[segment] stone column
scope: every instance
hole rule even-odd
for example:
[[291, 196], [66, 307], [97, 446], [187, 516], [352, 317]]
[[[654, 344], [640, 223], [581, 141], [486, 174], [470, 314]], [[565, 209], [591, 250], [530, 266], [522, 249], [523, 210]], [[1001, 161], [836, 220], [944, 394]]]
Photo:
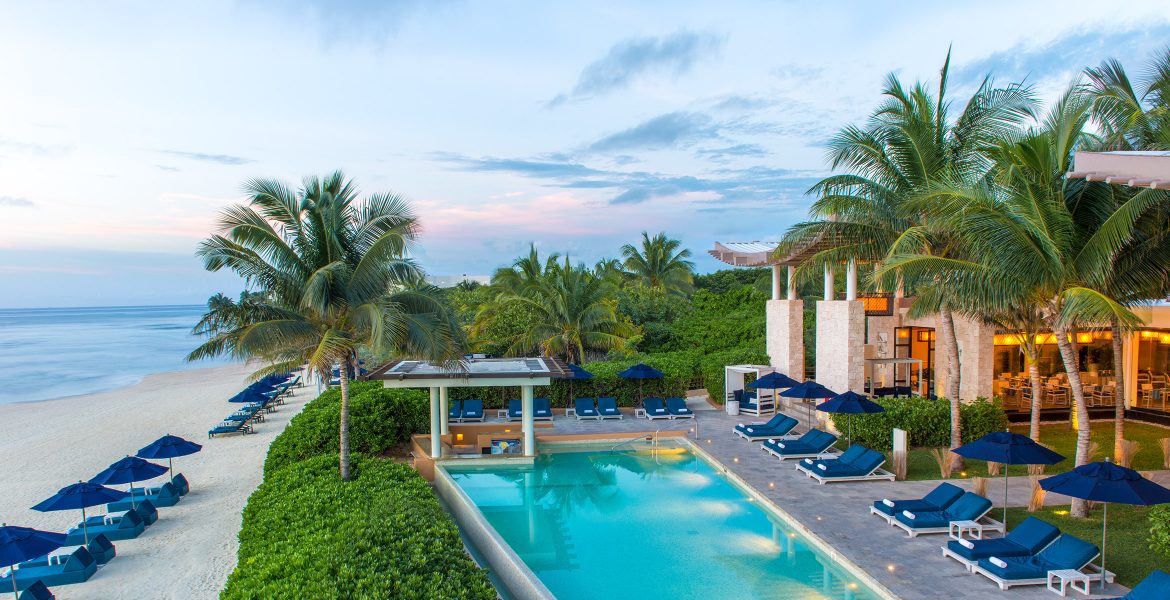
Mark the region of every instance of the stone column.
[[448, 388], [444, 386], [439, 388], [440, 430], [442, 435], [449, 435], [449, 417], [450, 413], [449, 409]]
[[803, 300], [771, 300], [766, 303], [766, 344], [771, 366], [790, 377], [799, 381], [804, 379], [803, 312]]
[[787, 265], [787, 300], [792, 301], [797, 299], [797, 295], [796, 278], [795, 274], [796, 268], [792, 265]]
[[525, 456], [535, 456], [534, 410], [533, 409], [534, 387], [530, 385], [523, 385], [521, 389], [522, 413], [523, 451]]
[[[960, 398], [964, 400], [973, 400], [979, 397], [990, 398], [994, 395], [994, 328], [956, 314], [954, 320], [960, 355]], [[944, 365], [947, 358], [945, 348], [936, 345], [936, 365]], [[937, 378], [939, 382], [945, 385], [945, 369], [936, 367]]]
[[430, 454], [433, 459], [438, 459], [441, 454], [441, 430], [439, 407], [439, 388], [435, 387], [429, 387], [430, 403], [430, 432], [431, 450]]
[[826, 301], [831, 301], [835, 298], [833, 292], [834, 286], [834, 275], [832, 267], [830, 264], [826, 264], [824, 269], [824, 288], [823, 299]]
[[848, 260], [847, 271], [846, 300], [852, 301], [857, 299], [857, 282], [858, 276], [856, 260]]
[[837, 393], [848, 391], [864, 392], [864, 339], [865, 323], [864, 304], [859, 301], [817, 301], [816, 350], [816, 381]]
[[772, 276], [772, 289], [771, 300], [779, 300], [781, 292], [781, 266], [777, 264], [771, 266]]

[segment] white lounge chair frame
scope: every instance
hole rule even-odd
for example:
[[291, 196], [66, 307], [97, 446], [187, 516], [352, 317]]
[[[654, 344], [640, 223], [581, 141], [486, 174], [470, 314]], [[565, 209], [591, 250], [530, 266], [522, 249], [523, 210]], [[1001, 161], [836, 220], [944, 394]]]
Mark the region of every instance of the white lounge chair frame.
[[[768, 434], [762, 434], [758, 435], [752, 434], [748, 434], [737, 429], [733, 425], [732, 432], [745, 440], [752, 442], [762, 441], [768, 439], [795, 439], [804, 434], [795, 434], [791, 433], [780, 436]], [[765, 422], [755, 422], [743, 424], [746, 426], [759, 426], [767, 424], [766, 420]]]
[[[891, 518], [887, 522], [892, 525], [900, 528], [907, 532], [911, 538], [924, 534], [930, 534], [949, 533], [951, 530], [950, 521], [945, 527], [913, 528], [907, 525], [895, 518]], [[974, 519], [968, 519], [980, 523], [983, 527], [983, 531], [996, 531], [1002, 533], [1006, 532], [1006, 526], [1002, 523], [988, 516], [993, 508], [989, 506], [983, 513]]]
[[[826, 451], [816, 454], [780, 454], [766, 445], [761, 444], [760, 448], [765, 452], [777, 458], [782, 461], [793, 459], [816, 458], [814, 459], [830, 458], [835, 456], [839, 453], [831, 446]], [[791, 436], [786, 436], [782, 438], [773, 437], [768, 439], [785, 439]]]
[[[1012, 587], [1030, 585], [1048, 585], [1048, 577], [1031, 579], [1004, 579], [990, 572], [976, 564], [971, 571], [983, 575], [997, 584], [1001, 590], [1006, 591]], [[1103, 574], [1107, 583], [1113, 583], [1116, 574], [1107, 571], [1103, 573], [1100, 566], [1092, 564], [1100, 555], [1099, 553], [1087, 563], [1076, 570], [1084, 572], [1089, 578], [1091, 583], [1101, 581]]]
[[882, 480], [895, 481], [895, 475], [881, 468], [884, 462], [880, 464], [869, 473], [865, 475], [858, 476], [826, 477], [806, 467], [803, 460], [796, 465], [796, 470], [803, 472], [811, 478], [815, 479], [819, 484], [823, 485], [830, 482], [848, 482]]
[[[971, 561], [951, 550], [947, 544], [944, 544], [941, 548], [944, 557], [950, 557], [963, 564], [968, 572], [974, 572], [979, 560]], [[1053, 538], [1052, 542], [1050, 542], [1038, 551], [1039, 552], [1051, 545], [1058, 538]]]

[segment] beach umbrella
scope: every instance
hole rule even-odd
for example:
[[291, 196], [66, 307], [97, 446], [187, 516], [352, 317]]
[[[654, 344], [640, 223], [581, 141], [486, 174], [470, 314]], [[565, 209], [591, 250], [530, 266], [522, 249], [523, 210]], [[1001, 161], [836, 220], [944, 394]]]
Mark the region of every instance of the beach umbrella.
[[267, 401], [270, 398], [263, 393], [252, 389], [246, 388], [228, 400], [231, 403], [247, 403], [258, 402], [262, 403]]
[[642, 392], [642, 381], [646, 379], [660, 379], [664, 377], [663, 373], [643, 363], [639, 363], [619, 373], [618, 376], [628, 379], [635, 379], [639, 381], [639, 400], [641, 400]]
[[791, 388], [801, 383], [779, 372], [772, 372], [758, 378], [745, 387], [755, 389], [768, 389], [773, 390], [774, 395], [776, 390]]
[[[23, 527], [3, 525], [0, 529], [0, 566], [9, 567], [25, 561], [43, 556], [63, 546], [66, 540], [66, 534], [42, 531]], [[19, 599], [19, 591], [17, 587], [15, 572], [11, 572], [14, 595]]]
[[126, 456], [111, 465], [93, 477], [90, 481], [97, 484], [106, 485], [129, 484], [131, 505], [135, 508], [134, 489], [134, 482], [152, 479], [168, 472], [167, 468], [134, 456]]
[[125, 499], [129, 495], [125, 492], [105, 487], [96, 483], [80, 481], [60, 489], [56, 494], [32, 507], [33, 510], [44, 512], [81, 509], [82, 515], [82, 525], [85, 545], [89, 545], [85, 508], [100, 505]]
[[[784, 391], [780, 392], [780, 397], [794, 398], [806, 400], [824, 399], [830, 398], [837, 395], [836, 393], [822, 385], [812, 380], [809, 380], [796, 385]], [[810, 403], [808, 420], [812, 422], [812, 408]]]
[[567, 374], [560, 378], [569, 381], [570, 390], [569, 394], [568, 405], [571, 405], [574, 399], [573, 388], [573, 381], [580, 379], [590, 379], [595, 378], [593, 374], [579, 366], [572, 364], [567, 364]]
[[1000, 463], [1004, 464], [1004, 523], [1006, 523], [1008, 488], [1008, 465], [1048, 465], [1058, 463], [1066, 458], [1026, 436], [1008, 431], [990, 433], [979, 439], [951, 450], [955, 453], [966, 458]]
[[200, 452], [202, 445], [168, 434], [161, 437], [138, 451], [135, 456], [145, 459], [158, 459], [167, 458], [169, 475], [173, 480], [173, 458], [185, 456]]
[[1040, 480], [1039, 485], [1047, 491], [1075, 498], [1104, 503], [1103, 508], [1101, 553], [1102, 561], [1102, 589], [1104, 588], [1105, 558], [1107, 526], [1107, 509], [1109, 502], [1144, 506], [1170, 503], [1170, 490], [1141, 476], [1137, 471], [1112, 463], [1107, 459], [1103, 462], [1094, 462], [1079, 466], [1070, 471]]
[[836, 395], [817, 406], [816, 409], [823, 412], [848, 414], [848, 440], [851, 447], [851, 424], [852, 414], [870, 414], [884, 412], [884, 407], [855, 392], [849, 391]]

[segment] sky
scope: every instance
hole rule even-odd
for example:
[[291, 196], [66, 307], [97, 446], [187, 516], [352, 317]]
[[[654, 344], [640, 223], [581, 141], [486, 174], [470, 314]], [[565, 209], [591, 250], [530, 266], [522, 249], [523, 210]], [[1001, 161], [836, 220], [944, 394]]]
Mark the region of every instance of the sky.
[[860, 121], [877, 105], [886, 75], [934, 82], [949, 48], [953, 48], [952, 91], [959, 100], [990, 73], [998, 82], [1028, 81], [1043, 100], [1055, 97], [1086, 67], [1115, 56], [1135, 74], [1170, 40], [1170, 9], [1161, 1], [1097, 2], [864, 3], [860, 2], [610, 2], [207, 0], [196, 2], [3, 2], [0, 12], [0, 307], [95, 306], [201, 303], [218, 290], [235, 295], [243, 283], [231, 272], [207, 273], [193, 253], [199, 241], [215, 231], [220, 210], [243, 199], [242, 184], [254, 176], [290, 181], [341, 169], [367, 193], [395, 192], [411, 199], [424, 229], [413, 255], [435, 276], [485, 275], [522, 254], [530, 243], [590, 263], [649, 233], [664, 231], [691, 249], [699, 272], [721, 266], [705, 253], [715, 241], [773, 240], [807, 214], [809, 185], [826, 174], [825, 143], [841, 126]]

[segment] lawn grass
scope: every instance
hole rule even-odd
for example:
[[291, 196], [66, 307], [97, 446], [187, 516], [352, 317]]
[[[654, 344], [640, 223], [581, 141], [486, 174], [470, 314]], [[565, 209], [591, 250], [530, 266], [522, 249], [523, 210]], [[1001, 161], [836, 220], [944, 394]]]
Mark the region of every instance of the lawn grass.
[[[1170, 429], [1144, 423], [1126, 422], [1125, 438], [1141, 444], [1132, 466], [1139, 471], [1163, 470], [1163, 458], [1159, 440], [1163, 438], [1170, 438]], [[1076, 444], [1076, 432], [1066, 424], [1047, 424], [1041, 426], [1040, 441], [1066, 457], [1066, 461], [1046, 467], [1045, 474], [1054, 474], [1071, 470], [1074, 463]], [[910, 451], [907, 462], [907, 480], [931, 480], [940, 479], [940, 470], [929, 448], [915, 448]], [[1099, 421], [1092, 423], [1092, 440], [1098, 444], [1098, 453], [1092, 460], [1100, 460], [1107, 456], [1112, 458], [1114, 439], [1113, 421]], [[973, 476], [987, 476], [986, 462], [977, 460], [966, 460], [965, 471], [953, 473], [951, 478], [961, 478]], [[1026, 466], [1013, 466], [1008, 473], [1012, 475], [1024, 475], [1028, 472]], [[1028, 431], [1027, 423], [1011, 426], [1012, 431], [1026, 435]]]
[[[1149, 546], [1148, 540], [1150, 529], [1148, 518], [1149, 508], [1125, 505], [1111, 504], [1109, 508], [1109, 522], [1107, 542], [1106, 568], [1116, 574], [1118, 583], [1132, 588], [1154, 569], [1165, 568], [1167, 558], [1153, 552]], [[1062, 532], [1070, 534], [1090, 542], [1100, 547], [1102, 510], [1099, 505], [1091, 511], [1089, 517], [1082, 519], [1068, 516], [1069, 506], [1048, 507], [1035, 513], [1029, 513], [1023, 508], [1009, 508], [1008, 513], [1009, 529], [1030, 516], [1035, 516], [1060, 528]], [[1100, 558], [1095, 563], [1100, 564]]]

